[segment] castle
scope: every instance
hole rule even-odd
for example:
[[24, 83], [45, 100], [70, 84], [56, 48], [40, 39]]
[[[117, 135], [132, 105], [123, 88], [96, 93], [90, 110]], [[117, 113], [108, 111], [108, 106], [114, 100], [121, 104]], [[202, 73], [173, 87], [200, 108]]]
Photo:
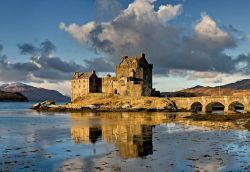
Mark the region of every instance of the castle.
[[108, 75], [104, 77], [98, 77], [95, 71], [83, 73], [77, 72], [74, 73], [72, 79], [72, 97], [71, 95], [72, 102], [79, 98], [80, 98], [87, 94], [92, 93], [107, 93], [118, 94], [124, 96], [130, 96], [134, 97], [145, 96], [151, 96], [154, 90], [152, 88], [152, 73], [153, 65], [148, 63], [145, 57], [145, 54], [138, 55], [140, 56], [130, 57], [126, 56], [122, 57], [122, 61], [116, 67], [115, 72], [115, 76]]

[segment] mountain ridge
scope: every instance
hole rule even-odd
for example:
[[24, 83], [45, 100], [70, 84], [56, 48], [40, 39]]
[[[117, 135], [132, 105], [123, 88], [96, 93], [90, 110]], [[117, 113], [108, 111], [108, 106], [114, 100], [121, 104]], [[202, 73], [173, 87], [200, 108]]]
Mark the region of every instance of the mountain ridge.
[[244, 79], [235, 82], [219, 86], [211, 87], [207, 86], [203, 86], [199, 85], [189, 88], [181, 90], [174, 92], [162, 92], [162, 95], [168, 97], [187, 97], [206, 96], [215, 96], [219, 95], [226, 96], [235, 96], [250, 95], [250, 79]]
[[13, 92], [18, 92], [27, 97], [29, 101], [37, 101], [52, 100], [58, 102], [69, 102], [70, 100], [70, 98], [62, 94], [56, 90], [50, 90], [48, 89], [35, 87], [30, 85], [19, 82], [14, 82], [16, 83], [8, 83], [0, 85], [0, 89], [1, 91], [10, 92], [15, 93]]

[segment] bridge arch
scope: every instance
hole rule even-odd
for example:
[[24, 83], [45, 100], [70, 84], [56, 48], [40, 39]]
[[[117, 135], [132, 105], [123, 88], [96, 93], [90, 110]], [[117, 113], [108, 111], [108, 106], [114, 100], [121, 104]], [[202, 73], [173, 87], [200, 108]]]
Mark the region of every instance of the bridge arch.
[[191, 111], [193, 112], [197, 112], [202, 111], [203, 106], [201, 102], [197, 101], [195, 102], [193, 102], [190, 107]]
[[234, 101], [230, 103], [228, 107], [228, 110], [232, 112], [239, 112], [244, 110], [245, 108], [244, 104], [239, 101]]
[[206, 105], [205, 108], [205, 112], [211, 113], [212, 112], [215, 110], [224, 111], [225, 107], [225, 105], [223, 103], [215, 101], [216, 102], [211, 102]]

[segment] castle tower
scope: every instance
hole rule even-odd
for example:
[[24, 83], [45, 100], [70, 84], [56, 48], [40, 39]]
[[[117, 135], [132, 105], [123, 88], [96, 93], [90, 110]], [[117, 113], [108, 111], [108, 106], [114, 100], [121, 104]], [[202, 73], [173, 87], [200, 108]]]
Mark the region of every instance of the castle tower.
[[133, 57], [124, 56], [122, 59], [121, 63], [116, 66], [116, 74], [117, 80], [118, 80], [125, 77], [130, 79], [130, 81], [134, 81], [134, 84], [141, 84], [142, 88], [141, 92], [141, 96], [149, 96], [151, 95], [152, 87], [152, 73], [153, 65], [148, 63], [148, 62], [146, 59], [145, 54], [141, 54], [141, 55]]

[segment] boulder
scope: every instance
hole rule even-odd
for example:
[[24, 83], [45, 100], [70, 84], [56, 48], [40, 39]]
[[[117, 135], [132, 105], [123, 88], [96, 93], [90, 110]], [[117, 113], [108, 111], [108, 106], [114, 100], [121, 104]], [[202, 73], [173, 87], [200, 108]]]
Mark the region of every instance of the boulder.
[[132, 107], [132, 105], [128, 104], [126, 104], [122, 106], [123, 109], [127, 109]]
[[98, 104], [93, 104], [86, 106], [91, 109], [99, 109], [100, 107], [100, 105]]
[[31, 109], [41, 109], [45, 110], [48, 109], [48, 106], [55, 105], [57, 104], [53, 101], [49, 100], [45, 100], [45, 101], [38, 103], [37, 103], [33, 105], [32, 105]]
[[53, 101], [49, 100], [46, 100], [40, 103], [42, 105], [53, 105], [57, 104]]
[[42, 105], [39, 103], [37, 103], [31, 106], [33, 107], [30, 109], [37, 109]]

